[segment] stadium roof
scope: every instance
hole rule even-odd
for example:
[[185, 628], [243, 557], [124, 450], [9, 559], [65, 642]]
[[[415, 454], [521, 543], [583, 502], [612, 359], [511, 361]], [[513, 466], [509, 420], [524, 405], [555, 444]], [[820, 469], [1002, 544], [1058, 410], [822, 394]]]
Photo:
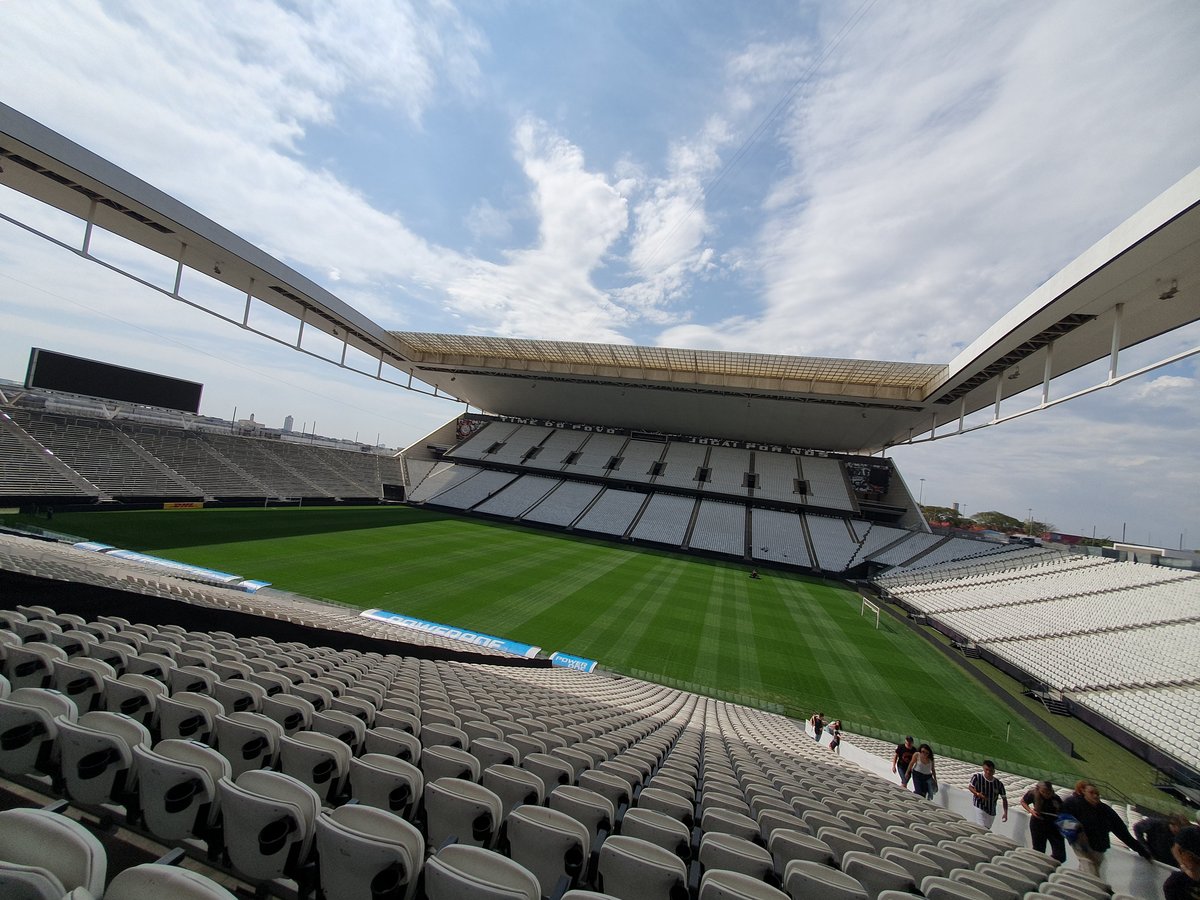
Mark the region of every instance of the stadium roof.
[[[1054, 380], [1087, 364], [1108, 358], [1107, 375], [1085, 391], [1099, 389], [1200, 350], [1191, 347], [1136, 371], [1120, 371], [1120, 351], [1200, 319], [1200, 169], [1192, 172], [1042, 285], [947, 364], [889, 362], [388, 331], [300, 273], [154, 187], [20, 113], [0, 103], [0, 183], [87, 222], [80, 245], [70, 245], [4, 213], [0, 217], [119, 272], [123, 270], [90, 254], [91, 229], [102, 228], [175, 261], [178, 273], [174, 287], [150, 284], [169, 298], [206, 308], [179, 293], [185, 267], [244, 291], [248, 303], [263, 302], [298, 319], [296, 347], [301, 350], [303, 330], [313, 327], [378, 360], [374, 376], [457, 400], [491, 413], [776, 443], [846, 452], [870, 452], [924, 436], [943, 437], [962, 429], [966, 415], [994, 407], [988, 423], [1002, 420], [1000, 401], [1041, 386], [1040, 395], [1015, 414], [1041, 409], [1070, 398], [1053, 394]], [[248, 316], [238, 320], [220, 317], [249, 328]]]

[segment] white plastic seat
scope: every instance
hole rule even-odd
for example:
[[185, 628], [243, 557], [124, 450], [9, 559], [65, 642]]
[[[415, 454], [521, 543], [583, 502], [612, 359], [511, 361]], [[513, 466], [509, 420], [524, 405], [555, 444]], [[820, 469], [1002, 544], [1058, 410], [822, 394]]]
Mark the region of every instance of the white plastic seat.
[[616, 835], [606, 839], [601, 848], [598, 869], [598, 887], [603, 891], [623, 900], [685, 900], [688, 896], [686, 867], [683, 861], [674, 853], [654, 844], [624, 835]]
[[228, 715], [217, 716], [215, 721], [216, 745], [220, 752], [229, 762], [232, 769], [232, 778], [236, 779], [242, 772], [252, 769], [271, 767], [278, 758], [280, 740], [283, 736], [283, 728], [277, 722], [261, 714], [249, 712], [234, 712]]
[[544, 784], [540, 778], [532, 773], [512, 765], [501, 765], [488, 766], [481, 774], [481, 784], [499, 797], [502, 805], [502, 817], [506, 818], [511, 811], [523, 804], [541, 805], [544, 798]]
[[520, 752], [514, 745], [502, 740], [486, 737], [481, 737], [472, 740], [469, 752], [479, 760], [480, 770], [485, 769], [492, 765], [520, 765]]
[[332, 804], [343, 794], [353, 756], [348, 745], [331, 735], [310, 731], [303, 731], [290, 736], [282, 735], [279, 741], [279, 766], [283, 772], [297, 779], [315, 791], [323, 801]]
[[430, 745], [423, 749], [420, 761], [420, 767], [427, 782], [446, 777], [478, 781], [480, 776], [480, 760], [467, 751], [446, 745]]
[[178, 740], [165, 740], [151, 748], [139, 745], [133, 748], [134, 764], [138, 774], [140, 804], [147, 828], [162, 842], [173, 842], [188, 837], [198, 837], [207, 840], [218, 819], [217, 786], [222, 778], [230, 779], [231, 771], [228, 760], [212, 748], [197, 742]]
[[284, 693], [278, 693], [273, 695], [268, 692], [262, 701], [261, 712], [282, 726], [285, 734], [291, 735], [297, 732], [310, 730], [315, 710], [311, 702], [303, 698]]
[[346, 694], [340, 697], [335, 697], [331, 709], [349, 714], [361, 720], [367, 728], [374, 727], [377, 712], [376, 708], [370, 701], [360, 697]]
[[68, 660], [66, 652], [59, 647], [43, 642], [38, 642], [30, 644], [12, 645], [7, 646], [4, 661], [4, 673], [14, 690], [22, 688], [47, 688], [51, 686], [55, 664]]
[[764, 880], [775, 872], [771, 853], [760, 845], [756, 844], [749, 840], [735, 835], [717, 832], [707, 832], [702, 835], [699, 847], [698, 857], [702, 866], [706, 871], [716, 869], [740, 872], [760, 880]]
[[133, 673], [127, 673], [118, 677], [103, 678], [104, 706], [107, 711], [128, 715], [152, 730], [157, 728], [157, 708], [159, 699], [167, 695], [167, 688], [162, 682], [151, 676]]
[[574, 784], [574, 772], [570, 765], [558, 758], [547, 753], [532, 752], [527, 754], [522, 754], [520, 766], [525, 769], [539, 776], [543, 781], [547, 793], [552, 792], [556, 786]]
[[117, 674], [113, 667], [99, 660], [81, 657], [56, 662], [53, 680], [53, 687], [72, 699], [81, 713], [98, 708], [103, 693], [105, 677], [116, 678]]
[[12, 775], [51, 773], [55, 768], [59, 755], [57, 743], [59, 732], [59, 720], [74, 721], [78, 716], [77, 707], [69, 698], [57, 691], [34, 688], [16, 688], [6, 699], [0, 700], [0, 772]]
[[104, 894], [104, 900], [181, 900], [237, 900], [236, 896], [212, 880], [201, 874], [181, 867], [149, 863], [127, 868], [115, 877]]
[[924, 878], [930, 876], [943, 876], [943, 869], [938, 863], [913, 851], [900, 848], [885, 848], [881, 854], [881, 858], [896, 864], [905, 870], [917, 885], [921, 884]]
[[758, 839], [760, 833], [759, 826], [756, 820], [737, 812], [722, 808], [711, 808], [703, 813], [701, 820], [701, 827], [707, 833], [711, 832], [731, 834], [750, 840]]
[[1002, 882], [1021, 895], [1029, 891], [1036, 891], [1041, 879], [1033, 876], [1027, 871], [1011, 865], [1006, 865], [1001, 861], [986, 863], [977, 866], [976, 871]]
[[184, 692], [211, 695], [215, 684], [218, 679], [213, 671], [197, 666], [182, 665], [169, 670], [167, 674], [167, 683], [173, 697]]
[[957, 869], [970, 867], [967, 861], [960, 855], [940, 846], [926, 845], [920, 845], [913, 851], [941, 866], [944, 878]]
[[500, 799], [496, 794], [481, 785], [460, 778], [440, 778], [425, 785], [425, 809], [429, 844], [440, 847], [452, 836], [460, 843], [489, 848], [495, 843], [502, 820], [502, 807]]
[[222, 704], [227, 713], [240, 712], [263, 712], [262, 707], [267, 695], [265, 688], [244, 678], [238, 678], [230, 681], [222, 680], [215, 683], [212, 696]]
[[161, 696], [156, 701], [160, 739], [179, 739], [196, 740], [210, 745], [215, 743], [216, 718], [225, 712], [224, 707], [216, 700], [207, 694], [188, 691], [181, 691], [169, 697]]
[[860, 883], [851, 876], [821, 864], [805, 860], [793, 860], [787, 864], [783, 879], [784, 887], [791, 896], [797, 900], [810, 897], [819, 898], [823, 900], [867, 900], [868, 894]]
[[363, 748], [363, 753], [383, 753], [413, 764], [418, 765], [421, 757], [421, 746], [419, 741], [413, 734], [394, 727], [378, 724], [377, 718], [377, 725], [366, 732]]
[[349, 747], [353, 756], [360, 752], [366, 737], [367, 727], [363, 721], [350, 714], [338, 710], [328, 709], [314, 713], [310, 730], [319, 733], [330, 735], [340, 740]]
[[630, 805], [632, 787], [626, 779], [610, 772], [593, 769], [581, 774], [578, 779], [578, 786], [596, 792], [609, 800], [615, 811], [623, 805], [627, 807]]
[[144, 647], [142, 652], [136, 656], [129, 657], [124, 674], [133, 674], [142, 675], [157, 679], [166, 686], [169, 671], [176, 666], [170, 656], [146, 650]]
[[577, 885], [587, 865], [591, 844], [589, 831], [584, 825], [565, 813], [545, 807], [526, 804], [515, 809], [506, 819], [510, 858], [525, 867], [537, 877], [543, 896], [551, 896], [560, 880], [566, 877], [568, 886]]
[[774, 829], [768, 842], [768, 847], [774, 859], [776, 872], [781, 878], [791, 860], [802, 860], [830, 866], [834, 864], [834, 855], [832, 849], [825, 842], [814, 836], [798, 830], [788, 829]]
[[841, 862], [842, 871], [859, 881], [870, 897], [875, 900], [881, 892], [889, 890], [908, 891], [915, 891], [916, 883], [908, 871], [898, 864], [879, 857], [873, 852], [850, 851], [844, 855]]
[[368, 753], [350, 761], [349, 780], [351, 796], [361, 804], [384, 810], [411, 820], [424, 791], [424, 779], [420, 770], [411, 764], [384, 754]]
[[789, 900], [788, 895], [756, 878], [739, 872], [719, 870], [705, 871], [700, 884], [698, 900]]
[[60, 718], [58, 744], [61, 755], [61, 770], [67, 795], [75, 802], [86, 804], [114, 803], [125, 805], [129, 795], [137, 790], [137, 773], [133, 766], [133, 748], [137, 746], [150, 747], [151, 735], [146, 727], [130, 717], [117, 713], [94, 711], [83, 714], [76, 723]]
[[540, 887], [536, 876], [514, 861], [495, 853], [477, 847], [455, 844], [443, 848], [439, 853], [428, 860], [425, 867], [425, 889], [428, 900], [540, 900]]
[[335, 809], [322, 811], [316, 821], [316, 841], [321, 889], [328, 900], [377, 897], [412, 898], [424, 858], [424, 839], [415, 827], [398, 816], [381, 809], [349, 803]]
[[668, 850], [686, 861], [691, 857], [691, 830], [680, 821], [661, 811], [639, 807], [633, 807], [626, 812], [621, 822], [621, 834], [649, 842]]
[[7, 900], [62, 900], [68, 893], [59, 879], [51, 871], [35, 866], [27, 866], [0, 859], [0, 895]]
[[[42, 870], [52, 876], [66, 892], [82, 888], [98, 898], [103, 894], [107, 872], [107, 858], [101, 842], [78, 822], [56, 813], [38, 809], [11, 809], [0, 812], [0, 859], [23, 866]], [[0, 886], [6, 884], [0, 872]]]
[[586, 827], [594, 843], [601, 831], [612, 833], [616, 820], [616, 811], [611, 801], [602, 794], [584, 787], [567, 785], [562, 785], [554, 789], [549, 795], [548, 804], [551, 808], [570, 815]]
[[921, 884], [921, 891], [928, 900], [990, 900], [989, 895], [968, 884], [945, 877], [931, 876], [923, 880]]
[[251, 881], [262, 882], [294, 875], [309, 856], [317, 817], [320, 807], [320, 798], [311, 788], [286, 774], [262, 770], [250, 770], [239, 777], [236, 782], [222, 779], [217, 786], [224, 824], [225, 850], [235, 871]]

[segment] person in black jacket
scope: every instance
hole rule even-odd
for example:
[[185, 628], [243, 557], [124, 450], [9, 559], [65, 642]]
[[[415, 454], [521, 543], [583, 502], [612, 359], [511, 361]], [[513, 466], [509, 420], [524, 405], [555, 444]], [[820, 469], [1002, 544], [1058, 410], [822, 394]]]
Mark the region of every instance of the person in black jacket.
[[1023, 795], [1020, 801], [1021, 807], [1030, 815], [1029, 826], [1032, 849], [1044, 854], [1048, 842], [1051, 848], [1052, 857], [1062, 864], [1066, 859], [1065, 840], [1057, 825], [1057, 818], [1062, 809], [1063, 802], [1049, 781], [1040, 781]]
[[1179, 814], [1174, 814], [1166, 818], [1154, 817], [1146, 817], [1135, 823], [1132, 828], [1133, 834], [1148, 848], [1155, 859], [1168, 865], [1175, 866], [1176, 862], [1173, 852], [1174, 839], [1181, 829], [1189, 825], [1187, 818]]
[[1176, 835], [1172, 850], [1174, 859], [1181, 869], [1168, 877], [1163, 886], [1163, 893], [1165, 900], [1200, 900], [1200, 827], [1188, 826], [1180, 830]]
[[1115, 835], [1124, 843], [1148, 861], [1152, 859], [1150, 852], [1131, 834], [1123, 821], [1111, 807], [1101, 801], [1099, 790], [1095, 785], [1082, 779], [1075, 786], [1074, 793], [1063, 802], [1062, 813], [1073, 816], [1079, 821], [1082, 833], [1073, 848], [1080, 861], [1080, 870], [1098, 877], [1105, 853], [1111, 845], [1109, 835]]

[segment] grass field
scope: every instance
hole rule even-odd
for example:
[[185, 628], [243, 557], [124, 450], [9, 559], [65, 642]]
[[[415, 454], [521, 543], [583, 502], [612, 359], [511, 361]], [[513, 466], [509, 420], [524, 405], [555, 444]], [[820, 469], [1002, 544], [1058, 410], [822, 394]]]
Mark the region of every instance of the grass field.
[[375, 606], [593, 658], [614, 670], [803, 717], [818, 709], [853, 726], [916, 734], [920, 740], [1056, 771], [1070, 770], [1072, 763], [953, 663], [934, 652], [904, 626], [884, 618], [878, 630], [872, 617], [861, 617], [858, 595], [841, 586], [794, 574], [766, 572], [761, 580], [750, 580], [746, 566], [465, 519], [403, 507], [60, 513], [51, 526], [58, 530], [271, 582], [277, 587], [361, 607]]

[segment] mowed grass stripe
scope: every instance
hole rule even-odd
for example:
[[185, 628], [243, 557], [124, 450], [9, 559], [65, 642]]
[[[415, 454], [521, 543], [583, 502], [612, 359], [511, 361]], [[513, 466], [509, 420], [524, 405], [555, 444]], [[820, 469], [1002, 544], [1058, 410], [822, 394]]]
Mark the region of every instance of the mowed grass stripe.
[[895, 621], [876, 631], [873, 619], [861, 618], [855, 593], [807, 576], [768, 570], [761, 581], [750, 581], [746, 565], [718, 562], [414, 509], [380, 508], [59, 514], [53, 525], [62, 531], [273, 582], [280, 588], [360, 606], [377, 606], [589, 656], [618, 671], [639, 670], [655, 678], [676, 679], [706, 693], [726, 692], [781, 706], [801, 718], [819, 707], [829, 715], [904, 733], [908, 731], [976, 752], [994, 753], [1049, 769], [1069, 769], [1072, 764], [1037, 735], [1014, 732], [1011, 744], [1002, 745], [1007, 710], [952, 664]]

